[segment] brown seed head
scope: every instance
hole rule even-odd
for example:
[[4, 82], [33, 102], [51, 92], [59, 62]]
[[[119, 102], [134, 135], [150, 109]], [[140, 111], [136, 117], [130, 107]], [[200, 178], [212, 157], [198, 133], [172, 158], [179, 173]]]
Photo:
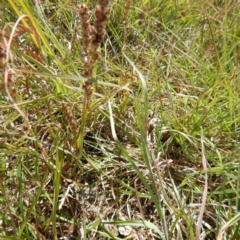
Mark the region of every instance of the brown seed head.
[[110, 0], [98, 0], [98, 4], [106, 7], [108, 5], [109, 1]]
[[95, 22], [100, 21], [98, 22], [106, 21], [107, 18], [108, 8], [98, 4], [95, 9]]
[[86, 4], [80, 4], [80, 13], [81, 17], [83, 15], [88, 15], [88, 8]]

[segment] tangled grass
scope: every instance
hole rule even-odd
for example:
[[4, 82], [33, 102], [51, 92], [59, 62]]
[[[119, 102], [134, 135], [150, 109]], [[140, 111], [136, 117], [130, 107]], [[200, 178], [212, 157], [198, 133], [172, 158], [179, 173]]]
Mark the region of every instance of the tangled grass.
[[198, 239], [240, 239], [240, 168], [239, 159], [240, 141], [239, 137], [240, 127], [239, 80], [240, 47], [239, 37], [240, 5], [238, 1], [195, 1], [111, 0], [86, 1], [80, 5], [78, 1], [9, 1], [2, 3], [1, 10], [0, 66], [3, 73], [0, 84], [0, 239]]

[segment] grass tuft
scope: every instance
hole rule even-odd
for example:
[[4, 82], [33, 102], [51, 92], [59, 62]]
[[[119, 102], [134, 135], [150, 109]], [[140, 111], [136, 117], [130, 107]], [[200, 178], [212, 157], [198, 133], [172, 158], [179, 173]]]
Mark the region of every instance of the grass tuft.
[[0, 67], [3, 73], [0, 82], [0, 239], [196, 239], [240, 239], [240, 166], [239, 162], [240, 142], [240, 109], [239, 74], [240, 52], [239, 37], [240, 5], [235, 1], [210, 1], [206, 2], [134, 0], [109, 0], [84, 1], [79, 5], [74, 1], [32, 1], [8, 0], [1, 4]]

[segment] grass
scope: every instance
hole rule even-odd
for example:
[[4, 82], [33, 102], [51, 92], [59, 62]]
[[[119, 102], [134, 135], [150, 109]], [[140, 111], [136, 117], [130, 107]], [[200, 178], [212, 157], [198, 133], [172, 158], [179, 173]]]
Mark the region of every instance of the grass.
[[[0, 239], [232, 239], [240, 239], [240, 166], [239, 162], [240, 142], [239, 64], [240, 58], [239, 3], [224, 1], [133, 1], [111, 0], [105, 35], [101, 45], [99, 57], [95, 64], [92, 78], [84, 77], [84, 52], [78, 2], [69, 0], [64, 3], [60, 1], [7, 1], [3, 2], [0, 10], [1, 18], [0, 64], [3, 74], [0, 85]], [[89, 105], [84, 104], [85, 91], [82, 86], [84, 82], [93, 87], [93, 92], [89, 99]], [[94, 18], [93, 10], [98, 1], [85, 1], [89, 7], [91, 23]]]

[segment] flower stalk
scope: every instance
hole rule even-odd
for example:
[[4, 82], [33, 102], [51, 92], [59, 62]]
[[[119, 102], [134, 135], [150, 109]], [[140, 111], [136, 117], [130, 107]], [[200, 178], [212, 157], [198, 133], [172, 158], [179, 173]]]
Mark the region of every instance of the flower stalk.
[[93, 25], [90, 22], [89, 12], [88, 8], [86, 4], [80, 4], [80, 15], [82, 31], [82, 42], [84, 57], [84, 67], [83, 76], [87, 79], [82, 86], [84, 91], [83, 108], [83, 112], [82, 119], [77, 141], [78, 153], [78, 159], [81, 159], [83, 149], [84, 131], [86, 123], [89, 110], [89, 106], [92, 94], [92, 83], [94, 64], [97, 60], [99, 56], [99, 52], [98, 49], [103, 39], [105, 30], [108, 13], [109, 7], [108, 9], [109, 0], [98, 0], [98, 4], [96, 5], [94, 15], [95, 19]]

